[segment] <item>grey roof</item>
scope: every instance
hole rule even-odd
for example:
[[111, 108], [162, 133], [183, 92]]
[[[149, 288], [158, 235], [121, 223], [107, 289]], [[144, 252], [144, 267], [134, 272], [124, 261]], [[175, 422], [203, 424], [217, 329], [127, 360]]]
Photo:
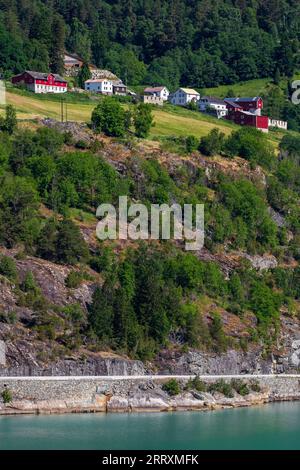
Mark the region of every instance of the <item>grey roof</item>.
[[31, 76], [35, 79], [47, 80], [49, 74], [53, 75], [56, 81], [65, 82], [66, 82], [66, 80], [58, 74], [50, 73], [44, 73], [32, 71], [26, 70], [25, 72]]
[[205, 100], [206, 100], [210, 103], [219, 104], [223, 104], [221, 105], [227, 104], [221, 99], [216, 97], [210, 96], [205, 96], [203, 97], [202, 97], [200, 101]]
[[250, 102], [252, 101], [255, 102], [262, 98], [260, 97], [244, 97], [240, 98], [225, 98], [225, 101], [238, 102]]
[[234, 107], [242, 109], [240, 105], [234, 100], [225, 98], [224, 100], [225, 104], [227, 104], [233, 107]]

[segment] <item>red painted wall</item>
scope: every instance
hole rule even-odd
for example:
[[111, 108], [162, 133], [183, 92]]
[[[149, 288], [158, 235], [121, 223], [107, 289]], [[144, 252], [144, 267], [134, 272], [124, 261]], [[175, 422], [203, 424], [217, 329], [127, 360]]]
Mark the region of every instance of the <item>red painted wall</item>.
[[30, 75], [28, 73], [24, 72], [23, 74], [13, 77], [12, 78], [12, 83], [15, 84], [25, 82], [23, 83], [29, 84], [33, 84], [33, 83], [45, 85], [61, 87], [66, 87], [68, 82], [64, 81], [64, 82], [55, 81], [54, 76], [51, 74], [48, 75], [47, 80], [35, 79]]

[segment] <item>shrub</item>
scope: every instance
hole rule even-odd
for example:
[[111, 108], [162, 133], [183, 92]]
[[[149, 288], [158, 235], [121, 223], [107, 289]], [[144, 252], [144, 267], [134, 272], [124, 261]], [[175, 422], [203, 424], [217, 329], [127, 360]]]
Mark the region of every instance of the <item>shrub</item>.
[[250, 391], [248, 385], [243, 381], [239, 379], [232, 379], [231, 381], [231, 385], [232, 387], [239, 395], [244, 396], [248, 395]]
[[195, 136], [191, 135], [186, 137], [185, 144], [187, 153], [192, 153], [192, 152], [197, 150], [198, 146], [199, 145], [198, 140]]
[[180, 386], [177, 380], [175, 379], [171, 379], [161, 387], [166, 392], [171, 396], [175, 396], [179, 394], [180, 392]]
[[71, 271], [68, 275], [65, 280], [65, 283], [66, 287], [75, 289], [79, 287], [83, 279], [83, 276], [81, 272], [75, 271]]
[[217, 392], [221, 393], [228, 398], [233, 398], [234, 394], [233, 395], [233, 390], [231, 384], [224, 381], [224, 379], [222, 379], [220, 380], [215, 382], [209, 385], [208, 390], [209, 392], [214, 393], [212, 392]]
[[197, 375], [194, 379], [190, 379], [187, 384], [186, 387], [187, 390], [195, 390], [199, 392], [203, 392], [207, 391], [207, 384], [200, 379]]
[[224, 145], [225, 135], [216, 128], [215, 128], [206, 136], [202, 137], [200, 141], [199, 149], [203, 154], [208, 156], [212, 156], [216, 155], [220, 153]]
[[143, 138], [147, 137], [153, 124], [153, 118], [152, 114], [151, 107], [150, 105], [144, 103], [140, 103], [137, 107], [133, 120], [137, 137]]
[[124, 110], [118, 102], [111, 97], [104, 97], [101, 101], [97, 107], [93, 110], [91, 118], [92, 126], [97, 132], [102, 132], [108, 136], [123, 137], [125, 133], [125, 124], [126, 114]]
[[15, 261], [10, 257], [6, 256], [1, 256], [0, 259], [0, 274], [4, 275], [4, 276], [13, 281], [16, 280], [17, 276], [17, 272], [16, 265]]
[[261, 392], [261, 388], [259, 383], [258, 381], [253, 379], [252, 381], [251, 379], [249, 386], [250, 384], [250, 388], [253, 392], [257, 392], [257, 393]]
[[12, 392], [7, 388], [3, 388], [5, 389], [1, 392], [1, 396], [3, 400], [4, 404], [7, 404], [11, 402], [12, 400]]

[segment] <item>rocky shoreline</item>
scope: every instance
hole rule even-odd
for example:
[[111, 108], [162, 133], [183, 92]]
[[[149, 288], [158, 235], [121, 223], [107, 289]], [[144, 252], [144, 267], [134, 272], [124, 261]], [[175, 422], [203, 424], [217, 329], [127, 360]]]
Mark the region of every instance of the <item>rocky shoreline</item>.
[[[174, 411], [204, 411], [253, 406], [278, 401], [289, 401], [300, 400], [300, 375], [262, 377], [254, 380], [250, 376], [239, 380], [232, 377], [198, 378], [206, 386], [206, 391], [197, 391], [190, 382], [194, 379], [186, 377], [173, 379], [161, 377], [136, 377], [112, 378], [98, 377], [40, 378], [0, 378], [0, 415], [33, 414], [115, 412], [151, 412]], [[173, 396], [167, 390], [166, 384], [170, 384], [170, 380], [175, 380], [181, 390]], [[236, 384], [238, 380], [240, 385], [246, 386], [247, 392], [239, 393], [233, 388], [232, 384]], [[11, 400], [5, 403], [3, 397], [3, 390], [9, 391]]]

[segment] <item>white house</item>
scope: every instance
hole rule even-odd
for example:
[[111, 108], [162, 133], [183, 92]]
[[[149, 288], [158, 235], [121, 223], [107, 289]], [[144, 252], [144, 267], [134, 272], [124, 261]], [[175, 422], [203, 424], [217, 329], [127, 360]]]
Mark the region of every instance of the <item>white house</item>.
[[199, 109], [201, 112], [214, 114], [219, 118], [217, 119], [224, 118], [228, 113], [228, 111], [226, 103], [222, 100], [221, 99], [209, 96], [203, 96], [198, 102]]
[[110, 81], [106, 79], [90, 79], [86, 81], [85, 82], [85, 90], [87, 91], [108, 95], [112, 95], [113, 93], [113, 83]]
[[179, 88], [178, 90], [169, 97], [170, 102], [175, 105], [185, 106], [189, 103], [193, 101], [198, 102], [200, 98], [200, 94], [196, 91], [194, 89], [184, 88]]
[[164, 86], [161, 86], [157, 87], [148, 87], [144, 89], [144, 95], [152, 95], [156, 96], [164, 101], [167, 101], [169, 97], [170, 93], [168, 89]]

